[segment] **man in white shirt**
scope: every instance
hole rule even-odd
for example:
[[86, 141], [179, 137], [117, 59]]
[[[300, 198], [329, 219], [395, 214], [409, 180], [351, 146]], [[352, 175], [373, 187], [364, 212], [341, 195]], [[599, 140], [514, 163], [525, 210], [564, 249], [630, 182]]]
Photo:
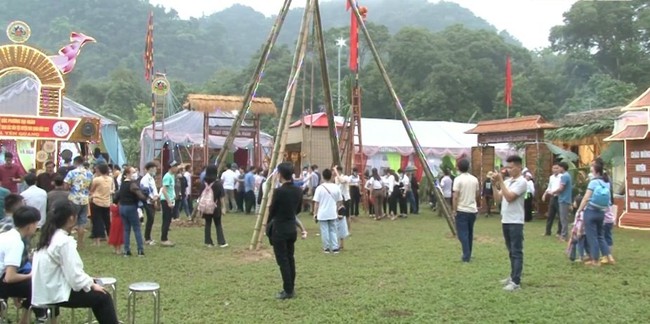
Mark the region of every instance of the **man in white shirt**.
[[221, 176], [221, 180], [226, 194], [226, 199], [228, 203], [229, 212], [233, 212], [236, 208], [235, 190], [237, 186], [237, 180], [239, 175], [237, 169], [237, 164], [233, 163], [231, 166], [231, 168], [223, 172]]
[[39, 210], [41, 216], [40, 220], [38, 224], [38, 228], [42, 227], [45, 222], [46, 217], [47, 213], [47, 192], [36, 185], [37, 179], [36, 175], [32, 173], [28, 173], [24, 178], [24, 180], [28, 187], [26, 190], [21, 193], [21, 195], [24, 199], [26, 205], [33, 207]]
[[[552, 167], [552, 174], [549, 178], [547, 189], [542, 197], [542, 201], [546, 201], [550, 197], [548, 208], [548, 213], [546, 225], [545, 236], [551, 236], [553, 224], [555, 220], [559, 213], [559, 198], [557, 194], [552, 194], [560, 187], [561, 179], [560, 168], [558, 162], [555, 162]], [[559, 236], [561, 232], [561, 223], [558, 218], [558, 226], [556, 235]]]
[[476, 177], [468, 173], [470, 164], [468, 160], [462, 159], [458, 164], [458, 168], [461, 173], [453, 183], [453, 193], [452, 212], [455, 213], [455, 220], [458, 239], [461, 242], [462, 252], [461, 262], [470, 262], [472, 253], [473, 241], [473, 235], [474, 225], [478, 211], [477, 206], [477, 198], [479, 195], [479, 183]]
[[504, 286], [503, 290], [511, 292], [520, 289], [521, 277], [523, 270], [523, 242], [524, 236], [523, 232], [524, 222], [524, 202], [527, 189], [527, 182], [521, 173], [522, 169], [522, 158], [518, 156], [509, 156], [506, 161], [506, 167], [510, 178], [504, 181], [501, 173], [495, 173], [493, 181], [493, 188], [494, 198], [501, 201], [502, 229], [506, 246], [508, 250], [509, 254], [511, 272], [509, 277], [501, 281]]
[[140, 182], [140, 187], [144, 194], [147, 195], [147, 201], [144, 207], [146, 217], [145, 230], [144, 234], [145, 244], [150, 245], [154, 245], [155, 243], [151, 238], [151, 234], [154, 222], [155, 212], [156, 211], [155, 204], [159, 200], [158, 190], [156, 184], [155, 178], [157, 174], [158, 166], [155, 162], [148, 162], [145, 166], [145, 173]]
[[314, 203], [314, 219], [319, 222], [323, 249], [326, 254], [331, 252], [335, 253], [339, 253], [339, 240], [337, 230], [336, 221], [338, 218], [338, 210], [342, 205], [343, 198], [339, 186], [331, 182], [332, 178], [332, 173], [329, 169], [325, 169], [322, 174], [324, 182], [316, 188], [313, 199]]
[[[22, 304], [23, 312], [20, 322], [22, 324], [28, 324], [28, 315], [27, 311], [30, 307], [32, 291], [31, 278], [31, 265], [27, 257], [27, 248], [25, 244], [33, 236], [37, 229], [37, 225], [40, 219], [40, 211], [32, 207], [24, 206], [19, 208], [13, 216], [14, 228], [4, 233], [0, 234], [0, 290], [5, 298], [9, 297], [23, 300]], [[35, 310], [37, 317], [43, 316], [44, 312]]]
[[447, 204], [451, 207], [452, 203], [452, 193], [453, 179], [452, 181], [450, 170], [445, 168], [443, 171], [444, 175], [440, 182], [440, 186], [443, 194], [443, 196]]

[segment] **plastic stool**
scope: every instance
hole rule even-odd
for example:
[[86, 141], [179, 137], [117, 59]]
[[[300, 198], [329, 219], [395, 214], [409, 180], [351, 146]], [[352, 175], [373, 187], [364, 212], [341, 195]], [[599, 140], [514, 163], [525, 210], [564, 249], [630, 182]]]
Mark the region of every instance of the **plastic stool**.
[[160, 286], [158, 283], [150, 282], [140, 282], [138, 283], [134, 283], [129, 286], [128, 303], [127, 307], [128, 313], [127, 318], [127, 322], [133, 324], [135, 323], [136, 311], [136, 293], [151, 293], [153, 297], [154, 304], [153, 315], [153, 324], [160, 324]]
[[[117, 312], [117, 279], [110, 277], [104, 277], [100, 278], [97, 278], [99, 284], [107, 290], [111, 294], [113, 301], [114, 307]], [[92, 309], [88, 309], [88, 315], [86, 324], [99, 323], [95, 320], [93, 320], [93, 316]]]
[[40, 305], [32, 304], [29, 309], [28, 311], [29, 315], [29, 320], [31, 323], [31, 310], [34, 309], [41, 309], [45, 311], [45, 320], [46, 318], [45, 324], [51, 324], [55, 318], [56, 316], [56, 305], [50, 305], [48, 304], [44, 305]]

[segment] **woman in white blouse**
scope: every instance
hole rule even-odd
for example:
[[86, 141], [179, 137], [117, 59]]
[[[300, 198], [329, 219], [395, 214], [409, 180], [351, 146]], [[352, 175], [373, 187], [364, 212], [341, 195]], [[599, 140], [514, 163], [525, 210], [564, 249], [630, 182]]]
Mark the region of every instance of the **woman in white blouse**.
[[62, 307], [77, 308], [91, 308], [95, 317], [100, 324], [117, 324], [118, 322], [111, 296], [83, 270], [83, 263], [77, 251], [77, 244], [74, 238], [68, 235], [76, 223], [76, 213], [74, 207], [68, 202], [63, 202], [54, 206], [52, 211], [41, 230], [41, 235], [33, 258], [32, 281], [32, 304], [43, 305], [50, 305], [55, 304]]
[[376, 168], [373, 168], [372, 171], [371, 176], [366, 183], [365, 188], [369, 190], [373, 199], [373, 203], [376, 218], [374, 219], [379, 220], [383, 218], [383, 204], [386, 193], [385, 187], [381, 177], [380, 177]]

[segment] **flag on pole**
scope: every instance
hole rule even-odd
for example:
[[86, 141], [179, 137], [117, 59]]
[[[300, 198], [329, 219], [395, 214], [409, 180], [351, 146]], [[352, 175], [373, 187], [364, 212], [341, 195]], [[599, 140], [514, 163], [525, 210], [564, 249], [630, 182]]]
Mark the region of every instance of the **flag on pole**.
[[505, 85], [504, 96], [505, 102], [507, 109], [507, 114], [509, 117], [509, 111], [512, 104], [512, 90], [513, 86], [512, 81], [512, 76], [511, 63], [510, 56], [506, 56], [506, 68]]
[[153, 77], [154, 73], [154, 59], [153, 36], [153, 10], [150, 14], [148, 22], [148, 27], [145, 42], [144, 60], [145, 72], [145, 78], [147, 81], [151, 81]]
[[[349, 67], [351, 71], [356, 73], [358, 70], [358, 42], [359, 44], [358, 35], [358, 22], [354, 10], [350, 5], [350, 2], [346, 0], [346, 9], [351, 12], [350, 38], [350, 46], [349, 63]], [[355, 4], [356, 7], [356, 1]]]

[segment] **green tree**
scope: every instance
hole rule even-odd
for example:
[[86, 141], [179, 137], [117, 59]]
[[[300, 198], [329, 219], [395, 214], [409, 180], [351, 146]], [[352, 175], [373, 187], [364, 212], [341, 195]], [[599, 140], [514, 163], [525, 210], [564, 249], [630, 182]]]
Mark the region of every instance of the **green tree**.
[[610, 76], [606, 74], [594, 74], [587, 83], [587, 84], [576, 91], [574, 96], [569, 98], [558, 113], [559, 117], [567, 113], [572, 112], [588, 110], [594, 108], [606, 108], [625, 105], [631, 101], [637, 94], [637, 87], [633, 84], [614, 79]]
[[131, 119], [115, 114], [109, 114], [106, 116], [113, 119], [118, 122], [118, 131], [122, 140], [122, 143], [124, 148], [127, 161], [132, 164], [137, 163], [140, 159], [140, 154], [141, 150], [140, 143], [140, 138], [142, 130], [147, 126], [151, 125], [151, 108], [145, 104], [139, 104], [133, 108], [135, 118]]

